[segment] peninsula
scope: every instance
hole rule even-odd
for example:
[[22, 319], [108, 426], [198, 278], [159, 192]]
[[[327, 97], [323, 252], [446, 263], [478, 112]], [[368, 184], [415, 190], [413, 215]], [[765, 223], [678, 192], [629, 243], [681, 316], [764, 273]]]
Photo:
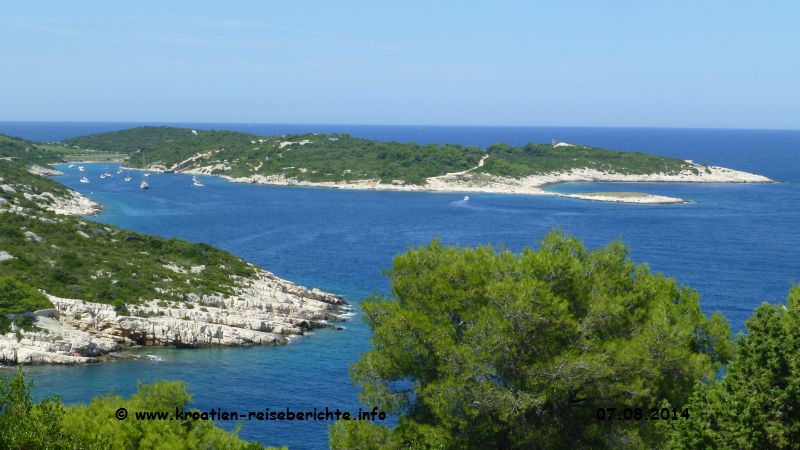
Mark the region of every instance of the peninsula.
[[130, 168], [141, 168], [142, 158], [137, 155], [142, 151], [147, 153], [148, 170], [157, 170], [222, 176], [233, 182], [359, 189], [505, 193], [543, 195], [558, 195], [595, 200], [640, 203], [672, 203], [684, 201], [676, 198], [637, 193], [614, 196], [596, 193], [558, 194], [543, 190], [544, 185], [565, 182], [683, 182], [706, 183], [763, 183], [773, 181], [760, 175], [678, 159], [635, 152], [616, 151], [562, 142], [516, 146], [497, 144], [484, 148], [469, 146], [381, 142], [353, 137], [347, 134], [311, 134], [272, 136], [268, 137], [233, 131], [210, 131], [168, 127], [141, 127], [63, 140], [60, 145], [69, 151], [87, 153], [118, 154]]
[[188, 347], [227, 345], [281, 344], [314, 328], [333, 327], [349, 309], [343, 297], [296, 285], [224, 251], [205, 244], [156, 237], [90, 221], [78, 216], [96, 213], [100, 205], [40, 174], [54, 174], [45, 164], [59, 161], [51, 153], [29, 142], [0, 135], [0, 364], [23, 364], [49, 363], [66, 364], [100, 361], [108, 355], [137, 345]]

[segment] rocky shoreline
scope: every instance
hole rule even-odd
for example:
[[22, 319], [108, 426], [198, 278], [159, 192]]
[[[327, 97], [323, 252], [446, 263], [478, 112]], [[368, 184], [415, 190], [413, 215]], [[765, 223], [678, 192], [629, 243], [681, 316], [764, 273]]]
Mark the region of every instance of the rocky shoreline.
[[[676, 183], [770, 183], [775, 181], [761, 175], [715, 166], [704, 166], [691, 163], [694, 167], [678, 173], [630, 174], [607, 172], [587, 168], [529, 176], [521, 178], [502, 177], [479, 173], [472, 170], [428, 178], [425, 185], [412, 185], [381, 183], [377, 180], [362, 180], [347, 182], [312, 182], [290, 179], [280, 175], [254, 175], [246, 177], [234, 177], [219, 175], [231, 182], [243, 183], [367, 190], [450, 192], [466, 192], [535, 195], [553, 195], [590, 200], [631, 203], [682, 203], [686, 200], [669, 197], [649, 195], [608, 197], [597, 193], [562, 194], [545, 191], [544, 187], [551, 184], [571, 182], [628, 182], [651, 183], [667, 182]], [[202, 168], [184, 171], [188, 173], [208, 174]]]
[[[298, 336], [319, 328], [339, 328], [334, 324], [349, 314], [350, 308], [342, 297], [325, 292], [296, 285], [254, 265], [250, 265], [255, 274], [246, 278], [231, 275], [233, 279], [232, 293], [228, 295], [199, 295], [190, 293], [181, 301], [155, 299], [122, 307], [76, 299], [56, 297], [45, 292], [54, 308], [7, 316], [15, 320], [17, 316], [29, 316], [33, 326], [20, 327], [12, 323], [9, 332], [0, 335], [0, 364], [74, 364], [98, 362], [108, 358], [120, 357], [117, 353], [138, 346], [186, 347], [273, 345], [288, 344], [292, 336]], [[100, 205], [72, 190], [31, 194], [25, 185], [4, 185], [0, 186], [3, 192], [22, 195], [28, 200], [36, 204], [37, 208], [25, 208], [0, 198], [0, 213], [18, 214], [52, 223], [63, 219], [34, 214], [39, 209], [63, 215], [90, 215], [100, 212]], [[187, 270], [198, 275], [205, 269], [203, 265], [186, 269], [168, 263], [165, 268], [182, 274]], [[28, 169], [35, 175], [46, 176], [57, 175], [57, 171], [34, 166]], [[0, 262], [15, 259], [15, 255], [0, 250]], [[30, 239], [40, 240], [37, 235], [30, 232]]]
[[102, 209], [100, 205], [77, 192], [70, 190], [63, 196], [57, 196], [47, 192], [37, 195], [25, 194], [26, 198], [33, 200], [38, 198], [40, 206], [57, 214], [62, 215], [85, 216], [99, 214]]
[[291, 336], [302, 335], [310, 330], [327, 327], [336, 328], [335, 323], [342, 320], [349, 310], [346, 301], [341, 297], [314, 289], [310, 290], [282, 279], [259, 268], [255, 278], [236, 279], [235, 294], [228, 297], [209, 295], [204, 296], [190, 295], [186, 302], [178, 304], [154, 300], [141, 304], [127, 306], [127, 311], [116, 310], [112, 305], [48, 296], [55, 308], [33, 312], [34, 328], [28, 331], [20, 329], [0, 336], [0, 364], [74, 364], [98, 362], [135, 346], [188, 347], [272, 345], [288, 344]]
[[689, 203], [685, 200], [680, 198], [652, 194], [633, 192], [595, 192], [591, 193], [559, 194], [560, 196], [584, 200], [609, 202], [618, 203], [647, 204], [672, 204]]
[[425, 185], [408, 185], [401, 182], [383, 183], [377, 179], [330, 182], [313, 182], [290, 178], [280, 174], [268, 175], [257, 174], [239, 177], [214, 172], [231, 168], [226, 164], [217, 164], [202, 166], [192, 166], [206, 156], [209, 152], [197, 155], [171, 167], [151, 166], [148, 170], [160, 172], [172, 172], [211, 176], [218, 176], [235, 183], [365, 190], [477, 193], [517, 194], [526, 195], [553, 195], [588, 200], [627, 203], [669, 204], [688, 202], [684, 199], [648, 194], [643, 194], [612, 197], [593, 192], [576, 194], [561, 194], [543, 190], [546, 185], [571, 182], [686, 183], [771, 183], [775, 181], [765, 176], [718, 166], [708, 166], [685, 160], [691, 168], [675, 173], [631, 174], [601, 171], [596, 169], [584, 168], [533, 175], [519, 178], [498, 176], [477, 172], [489, 156], [485, 154], [476, 166], [470, 169], [427, 178]]

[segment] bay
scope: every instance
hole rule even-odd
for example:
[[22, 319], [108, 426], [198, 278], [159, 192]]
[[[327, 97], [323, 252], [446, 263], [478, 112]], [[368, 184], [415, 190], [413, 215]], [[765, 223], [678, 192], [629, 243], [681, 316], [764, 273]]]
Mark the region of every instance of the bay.
[[[145, 191], [117, 176], [102, 181], [98, 175], [117, 166], [87, 163], [87, 173], [68, 168], [59, 181], [103, 204], [104, 212], [93, 219], [139, 231], [217, 245], [296, 283], [345, 295], [355, 305], [373, 293], [387, 294], [390, 288], [382, 272], [390, 267], [394, 255], [438, 237], [446, 244], [473, 245], [490, 244], [515, 250], [535, 245], [550, 228], [559, 228], [582, 239], [591, 249], [620, 238], [631, 248], [631, 257], [698, 290], [704, 312], [722, 311], [739, 332], [748, 316], [762, 301], [784, 302], [789, 287], [800, 280], [800, 184], [800, 131], [738, 130], [504, 127], [397, 127], [328, 125], [185, 124], [197, 128], [235, 129], [264, 134], [337, 131], [371, 139], [485, 145], [501, 141], [515, 144], [556, 140], [671, 156], [763, 174], [780, 183], [753, 185], [711, 184], [630, 184], [568, 183], [548, 188], [561, 192], [634, 190], [690, 199], [692, 203], [676, 205], [623, 205], [541, 196], [474, 194], [464, 203], [462, 193], [382, 192], [232, 184], [214, 177], [201, 177], [205, 188], [192, 188], [190, 175], [156, 173], [150, 177], [151, 189]], [[57, 393], [64, 402], [83, 401], [110, 390], [125, 395], [135, 392], [137, 382], [179, 378], [187, 382], [196, 408], [234, 410], [338, 408], [356, 411], [360, 405], [346, 370], [369, 346], [369, 331], [356, 311], [343, 330], [321, 330], [281, 347], [181, 350], [147, 348], [139, 351], [149, 358], [84, 366], [27, 368], [37, 399]], [[327, 448], [327, 422], [243, 422], [240, 433], [243, 438], [298, 449]], [[74, 135], [138, 125], [113, 123], [42, 123], [0, 122], [0, 132], [40, 140], [58, 140]], [[81, 174], [90, 177], [91, 184], [79, 184]], [[219, 422], [229, 430], [234, 423]]]

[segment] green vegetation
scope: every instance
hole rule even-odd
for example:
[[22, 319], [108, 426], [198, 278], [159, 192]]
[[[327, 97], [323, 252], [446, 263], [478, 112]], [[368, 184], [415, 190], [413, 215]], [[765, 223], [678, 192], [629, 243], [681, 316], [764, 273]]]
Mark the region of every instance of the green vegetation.
[[133, 153], [143, 149], [148, 152], [158, 150], [168, 143], [179, 141], [193, 135], [189, 129], [161, 126], [157, 127], [149, 126], [91, 135], [67, 139], [61, 142], [66, 146], [77, 146], [84, 149], [111, 152]]
[[50, 201], [43, 198], [35, 201], [26, 197], [25, 194], [33, 195], [37, 195], [45, 192], [49, 192], [57, 196], [63, 196], [67, 194], [68, 189], [62, 185], [48, 178], [32, 174], [26, 169], [25, 165], [14, 161], [0, 160], [0, 185], [10, 186], [12, 190], [0, 188], [0, 207], [4, 200], [22, 207], [31, 208], [40, 208], [40, 201]]
[[346, 134], [309, 134], [265, 137], [233, 131], [206, 131], [164, 127], [142, 127], [69, 139], [63, 144], [84, 151], [117, 152], [129, 155], [126, 164], [139, 168], [142, 164], [141, 150], [145, 150], [147, 165], [158, 165], [170, 170], [214, 166], [213, 173], [237, 177], [256, 175], [279, 175], [309, 182], [330, 182], [378, 179], [384, 183], [424, 184], [426, 178], [475, 168], [482, 156], [489, 155], [485, 165], [476, 172], [493, 175], [518, 177], [577, 168], [591, 168], [628, 174], [675, 173], [693, 167], [682, 160], [630, 152], [611, 151], [581, 146], [561, 147], [539, 144], [529, 144], [520, 148], [498, 143], [485, 149], [458, 145], [421, 145], [412, 143], [382, 142], [356, 138]]
[[50, 163], [61, 162], [64, 160], [56, 153], [39, 147], [39, 145], [22, 139], [0, 134], [0, 160], [10, 160], [21, 165], [28, 165], [35, 164], [44, 166]]
[[[263, 449], [260, 444], [241, 440], [235, 433], [228, 433], [214, 425], [212, 421], [196, 420], [136, 420], [134, 414], [138, 411], [173, 411], [177, 408], [184, 409], [190, 400], [183, 383], [164, 381], [140, 386], [138, 391], [127, 399], [113, 395], [96, 397], [87, 405], [76, 405], [64, 406], [57, 397], [37, 403], [32, 402], [30, 383], [26, 383], [22, 372], [18, 372], [15, 377], [5, 380], [0, 379], [0, 448], [5, 449], [97, 450], [104, 449]], [[120, 421], [114, 416], [118, 408], [127, 408], [128, 418]]]
[[698, 384], [696, 392], [687, 406], [692, 413], [688, 421], [666, 422], [672, 426], [666, 447], [674, 449], [698, 448], [709, 449], [797, 449], [800, 442], [800, 335], [800, 287], [796, 286], [789, 292], [788, 306], [763, 304], [747, 322], [747, 335], [740, 337], [736, 359], [728, 368], [725, 376], [719, 381], [708, 385]]
[[0, 134], [0, 160], [11, 161], [23, 166], [37, 165], [44, 166], [49, 164], [72, 161], [122, 161], [127, 155], [119, 152], [106, 152], [80, 149], [60, 143], [37, 143], [18, 138]]
[[37, 143], [36, 146], [41, 149], [60, 156], [65, 162], [82, 161], [105, 162], [120, 162], [124, 160], [127, 155], [122, 153], [86, 150], [79, 149], [61, 144], [41, 143]]
[[496, 144], [488, 147], [487, 152], [491, 157], [487, 159], [480, 172], [496, 175], [515, 177], [521, 177], [550, 172], [558, 172], [576, 168], [586, 168], [626, 174], [639, 174], [660, 173], [675, 174], [687, 169], [696, 171], [683, 160], [656, 156], [637, 152], [610, 151], [597, 148], [580, 146], [561, 147], [539, 144], [528, 144], [522, 147], [514, 147], [503, 144]]
[[9, 276], [0, 276], [0, 314], [10, 314], [49, 308], [53, 306], [46, 296], [32, 287]]
[[[0, 247], [14, 257], [0, 263], [0, 268], [4, 274], [57, 296], [111, 304], [117, 300], [129, 304], [158, 298], [184, 300], [187, 294], [232, 294], [233, 275], [246, 276], [254, 274], [254, 269], [241, 259], [203, 243], [196, 244], [173, 238], [166, 239], [124, 230], [111, 226], [69, 217], [55, 217], [39, 212], [35, 218], [16, 214], [0, 214]], [[201, 273], [190, 273], [188, 268], [205, 265]], [[178, 273], [165, 267], [171, 264], [188, 272]]]
[[[0, 296], [0, 315], [38, 309], [41, 297], [27, 290], [25, 286], [43, 290], [53, 295], [118, 305], [121, 312], [125, 305], [153, 299], [186, 301], [187, 294], [232, 294], [233, 276], [251, 276], [255, 268], [239, 258], [204, 243], [195, 244], [177, 239], [166, 239], [124, 230], [74, 217], [57, 216], [42, 207], [68, 194], [68, 190], [52, 180], [29, 173], [23, 165], [13, 160], [0, 160], [0, 250], [11, 257], [0, 261]], [[191, 273], [188, 268], [206, 266], [200, 273]], [[16, 213], [9, 213], [10, 208], [16, 208]], [[177, 272], [164, 266], [177, 267]]]
[[575, 239], [553, 231], [543, 241], [539, 250], [526, 249], [519, 255], [485, 246], [474, 249], [443, 247], [438, 241], [396, 257], [390, 276], [394, 298], [373, 298], [362, 304], [366, 320], [373, 331], [373, 349], [351, 368], [352, 378], [362, 390], [361, 403], [401, 415], [397, 428], [389, 429], [366, 422], [341, 422], [331, 428], [331, 448], [651, 448], [664, 439], [659, 430], [645, 421], [597, 421], [597, 408], [656, 407], [666, 401], [674, 405], [685, 405], [697, 380], [711, 380], [733, 352], [728, 324], [719, 313], [707, 318], [701, 313], [696, 292], [630, 261], [620, 242], [589, 252]]

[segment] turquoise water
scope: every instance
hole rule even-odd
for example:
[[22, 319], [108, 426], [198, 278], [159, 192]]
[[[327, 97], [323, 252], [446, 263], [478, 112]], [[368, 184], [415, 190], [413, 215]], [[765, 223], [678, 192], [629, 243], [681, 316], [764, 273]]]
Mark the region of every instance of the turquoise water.
[[[155, 174], [150, 177], [151, 190], [143, 191], [117, 177], [100, 181], [105, 164], [86, 165], [91, 184], [82, 185], [76, 168], [58, 180], [105, 205], [104, 212], [96, 220], [154, 234], [207, 242], [231, 251], [293, 282], [342, 294], [355, 304], [373, 292], [386, 293], [389, 287], [381, 272], [390, 266], [393, 255], [441, 236], [444, 243], [470, 245], [489, 243], [515, 249], [534, 244], [553, 226], [580, 237], [593, 248], [620, 237], [631, 249], [632, 258], [699, 290], [704, 311], [721, 310], [739, 331], [754, 308], [764, 301], [783, 302], [790, 284], [800, 281], [800, 207], [800, 131], [594, 129], [586, 128], [333, 127], [346, 132], [372, 138], [483, 145], [500, 140], [512, 143], [558, 139], [613, 148], [652, 152], [757, 172], [782, 182], [762, 185], [621, 184], [566, 184], [550, 187], [560, 192], [634, 190], [691, 199], [693, 203], [677, 205], [619, 205], [560, 198], [475, 194], [465, 203], [462, 194], [379, 192], [230, 184], [214, 177], [201, 177], [206, 188], [192, 188], [189, 175]], [[231, 349], [172, 350], [144, 349], [149, 359], [73, 367], [34, 367], [27, 369], [34, 381], [37, 398], [57, 392], [65, 402], [82, 401], [111, 389], [125, 395], [135, 391], [137, 380], [182, 379], [188, 382], [194, 407], [245, 410], [335, 407], [358, 410], [357, 392], [348, 379], [347, 367], [369, 348], [369, 331], [356, 315], [340, 331], [322, 330], [286, 346]], [[240, 435], [269, 444], [286, 444], [295, 449], [327, 448], [327, 422], [244, 422]], [[265, 124], [256, 132], [327, 131], [325, 127], [297, 129]], [[77, 131], [71, 127], [39, 130], [57, 140]], [[14, 134], [12, 125], [0, 124], [1, 131]]]

